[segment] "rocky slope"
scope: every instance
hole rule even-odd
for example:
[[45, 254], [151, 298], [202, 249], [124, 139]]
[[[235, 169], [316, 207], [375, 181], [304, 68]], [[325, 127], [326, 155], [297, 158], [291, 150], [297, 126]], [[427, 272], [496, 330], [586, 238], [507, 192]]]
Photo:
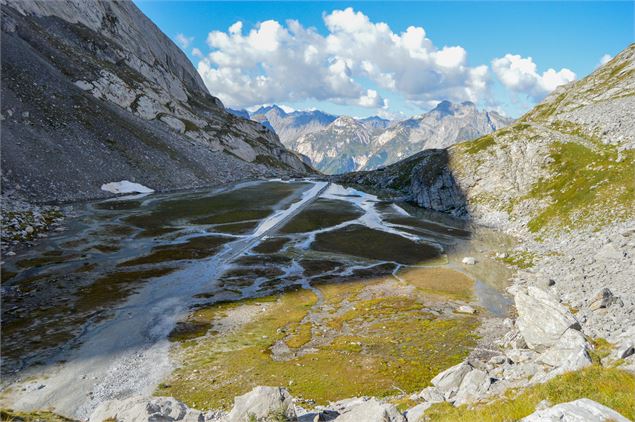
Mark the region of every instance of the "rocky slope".
[[[498, 342], [503, 356], [474, 353], [468, 361], [441, 374], [433, 382], [433, 389], [425, 394], [428, 398], [441, 390], [441, 400], [456, 403], [496, 397], [510, 387], [524, 387], [544, 382], [560, 374], [594, 365], [613, 366], [635, 372], [635, 287], [632, 282], [635, 275], [635, 43], [586, 78], [560, 88], [513, 125], [487, 136], [443, 150], [425, 151], [380, 171], [354, 173], [338, 177], [338, 181], [364, 185], [436, 210], [453, 213], [483, 224], [491, 225], [516, 236], [521, 246], [496, 254], [498, 258], [518, 268], [509, 291], [515, 298], [517, 319], [507, 321], [508, 331]], [[563, 411], [569, 415], [576, 413], [564, 406], [526, 420], [545, 420]]]
[[184, 54], [131, 2], [118, 2], [71, 0], [63, 2], [2, 0], [2, 194], [32, 201], [72, 200], [106, 195], [100, 189], [101, 184], [125, 179], [139, 182], [154, 189], [171, 189], [213, 184], [247, 178], [288, 174], [305, 174], [312, 171], [298, 156], [286, 150], [275, 135], [258, 123], [234, 116], [225, 110], [221, 102], [209, 94], [200, 77]]
[[512, 120], [491, 111], [481, 111], [472, 103], [454, 104], [444, 100], [431, 111], [420, 116], [397, 122], [391, 122], [376, 117], [367, 119], [339, 118], [323, 129], [313, 131], [285, 144], [291, 149], [302, 153], [310, 158], [317, 169], [330, 174], [336, 174], [365, 169], [372, 169], [392, 163], [426, 149], [447, 147], [459, 142], [485, 135], [510, 124]]

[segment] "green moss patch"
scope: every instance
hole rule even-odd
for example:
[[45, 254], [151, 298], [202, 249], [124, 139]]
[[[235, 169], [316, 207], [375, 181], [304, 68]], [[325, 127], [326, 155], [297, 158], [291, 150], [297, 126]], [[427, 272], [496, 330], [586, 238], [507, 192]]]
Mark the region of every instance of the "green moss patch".
[[460, 144], [460, 148], [466, 153], [471, 155], [476, 154], [493, 146], [496, 144], [495, 140], [493, 135], [487, 135], [480, 138]]
[[[231, 407], [234, 397], [250, 390], [257, 385], [285, 385], [295, 397], [321, 404], [353, 396], [370, 395], [384, 397], [419, 391], [440, 371], [461, 361], [476, 342], [475, 331], [479, 320], [473, 316], [438, 318], [426, 311], [424, 292], [390, 277], [353, 277], [338, 283], [315, 284], [323, 300], [319, 301], [313, 290], [298, 289], [270, 297], [214, 305], [195, 311], [193, 317], [196, 321], [209, 322], [212, 327], [207, 336], [182, 340], [182, 347], [176, 350], [182, 366], [157, 390], [157, 394], [173, 396], [197, 408], [207, 409]], [[258, 302], [264, 302], [263, 307], [254, 309]]]

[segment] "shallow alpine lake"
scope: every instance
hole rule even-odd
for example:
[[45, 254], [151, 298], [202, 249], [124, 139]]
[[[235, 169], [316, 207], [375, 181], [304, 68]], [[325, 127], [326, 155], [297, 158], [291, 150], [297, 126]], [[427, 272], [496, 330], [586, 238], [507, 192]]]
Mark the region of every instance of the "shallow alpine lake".
[[[421, 390], [439, 372], [463, 360], [479, 343], [482, 321], [503, 318], [509, 301], [502, 293], [510, 276], [508, 267], [493, 258], [494, 252], [512, 247], [508, 240], [487, 230], [470, 228], [466, 223], [403, 204], [392, 204], [352, 188], [312, 180], [244, 182], [214, 189], [131, 196], [75, 205], [65, 232], [52, 234], [34, 247], [4, 260], [2, 272], [3, 405], [19, 408], [47, 404], [67, 415], [86, 416], [94, 405], [105, 398], [150, 393], [175, 397], [199, 409], [230, 408], [234, 397], [261, 385], [283, 385], [308, 405], [361, 395], [391, 397], [405, 403], [408, 394]], [[463, 265], [460, 260], [467, 255], [476, 257], [477, 265]], [[462, 304], [475, 308], [475, 314], [457, 312]]]

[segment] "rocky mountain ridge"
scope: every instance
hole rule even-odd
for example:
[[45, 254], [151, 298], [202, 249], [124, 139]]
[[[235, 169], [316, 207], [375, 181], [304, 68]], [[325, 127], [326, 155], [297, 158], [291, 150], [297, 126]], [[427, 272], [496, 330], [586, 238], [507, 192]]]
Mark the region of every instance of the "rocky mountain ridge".
[[237, 117], [226, 111], [220, 101], [209, 94], [200, 77], [185, 55], [131, 2], [75, 1], [59, 2], [2, 0], [2, 142], [3, 194], [33, 201], [59, 201], [105, 196], [99, 187], [105, 183], [121, 180], [137, 181], [156, 190], [192, 187], [257, 177], [314, 172], [297, 155], [286, 150], [275, 134], [255, 122]]
[[[376, 116], [360, 119], [344, 116], [337, 117], [318, 111], [298, 111], [287, 113], [276, 105], [261, 108], [248, 115], [253, 119], [274, 130], [280, 137], [285, 146], [308, 157], [317, 169], [328, 174], [338, 174], [352, 171], [373, 169], [390, 164], [426, 149], [447, 147], [459, 142], [485, 135], [510, 124], [513, 120], [493, 111], [481, 111], [471, 102], [456, 104], [443, 100], [432, 110], [419, 116], [415, 116], [401, 121], [392, 121]], [[242, 115], [248, 112], [244, 110], [236, 112]]]

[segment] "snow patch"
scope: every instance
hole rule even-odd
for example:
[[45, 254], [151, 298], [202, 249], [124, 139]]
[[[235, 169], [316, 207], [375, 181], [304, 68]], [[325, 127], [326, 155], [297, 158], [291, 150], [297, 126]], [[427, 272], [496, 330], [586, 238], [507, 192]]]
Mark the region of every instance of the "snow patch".
[[126, 180], [116, 182], [112, 182], [105, 184], [101, 185], [101, 190], [113, 193], [114, 194], [146, 193], [153, 193], [154, 190], [140, 184], [131, 182]]

